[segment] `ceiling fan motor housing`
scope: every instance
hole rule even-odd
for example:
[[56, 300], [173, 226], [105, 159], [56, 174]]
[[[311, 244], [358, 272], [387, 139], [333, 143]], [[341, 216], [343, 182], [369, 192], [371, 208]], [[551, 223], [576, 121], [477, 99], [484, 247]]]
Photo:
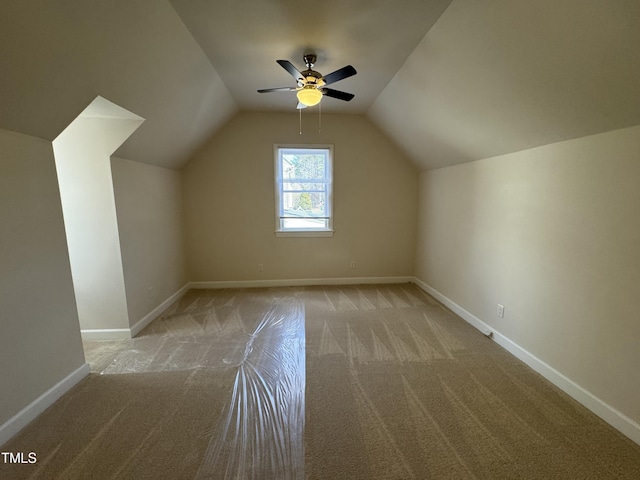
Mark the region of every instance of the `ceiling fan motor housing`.
[[306, 85], [323, 85], [322, 76], [319, 72], [310, 69], [302, 72]]

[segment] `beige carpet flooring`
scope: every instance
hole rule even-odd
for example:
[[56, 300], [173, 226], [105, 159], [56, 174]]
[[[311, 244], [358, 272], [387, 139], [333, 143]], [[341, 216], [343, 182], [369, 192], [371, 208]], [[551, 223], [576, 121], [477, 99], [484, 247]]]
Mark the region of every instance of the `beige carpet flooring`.
[[640, 479], [640, 447], [613, 429], [412, 284], [253, 289], [192, 290], [133, 340], [86, 342], [85, 351], [93, 372], [0, 450], [37, 453], [36, 464], [0, 464], [0, 479], [555, 479]]

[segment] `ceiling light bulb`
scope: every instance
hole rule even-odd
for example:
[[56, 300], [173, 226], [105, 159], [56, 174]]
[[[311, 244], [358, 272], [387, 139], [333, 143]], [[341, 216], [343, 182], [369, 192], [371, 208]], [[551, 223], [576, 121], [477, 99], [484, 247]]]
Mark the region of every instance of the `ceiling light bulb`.
[[322, 92], [313, 86], [306, 86], [297, 92], [297, 97], [300, 103], [306, 106], [313, 106], [318, 104], [321, 100], [322, 96]]

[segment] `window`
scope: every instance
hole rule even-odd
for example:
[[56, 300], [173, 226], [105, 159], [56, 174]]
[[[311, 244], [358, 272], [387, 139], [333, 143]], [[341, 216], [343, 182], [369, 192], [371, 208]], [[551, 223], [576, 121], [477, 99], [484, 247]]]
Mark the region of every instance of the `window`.
[[281, 236], [329, 236], [333, 235], [332, 222], [332, 146], [285, 146], [275, 145], [276, 235]]

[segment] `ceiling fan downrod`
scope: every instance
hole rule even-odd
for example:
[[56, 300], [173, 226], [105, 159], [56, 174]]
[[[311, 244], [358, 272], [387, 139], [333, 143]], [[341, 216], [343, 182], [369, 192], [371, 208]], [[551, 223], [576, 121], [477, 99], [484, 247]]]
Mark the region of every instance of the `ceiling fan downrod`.
[[315, 64], [317, 58], [315, 54], [304, 54], [303, 59], [308, 70], [311, 70]]

